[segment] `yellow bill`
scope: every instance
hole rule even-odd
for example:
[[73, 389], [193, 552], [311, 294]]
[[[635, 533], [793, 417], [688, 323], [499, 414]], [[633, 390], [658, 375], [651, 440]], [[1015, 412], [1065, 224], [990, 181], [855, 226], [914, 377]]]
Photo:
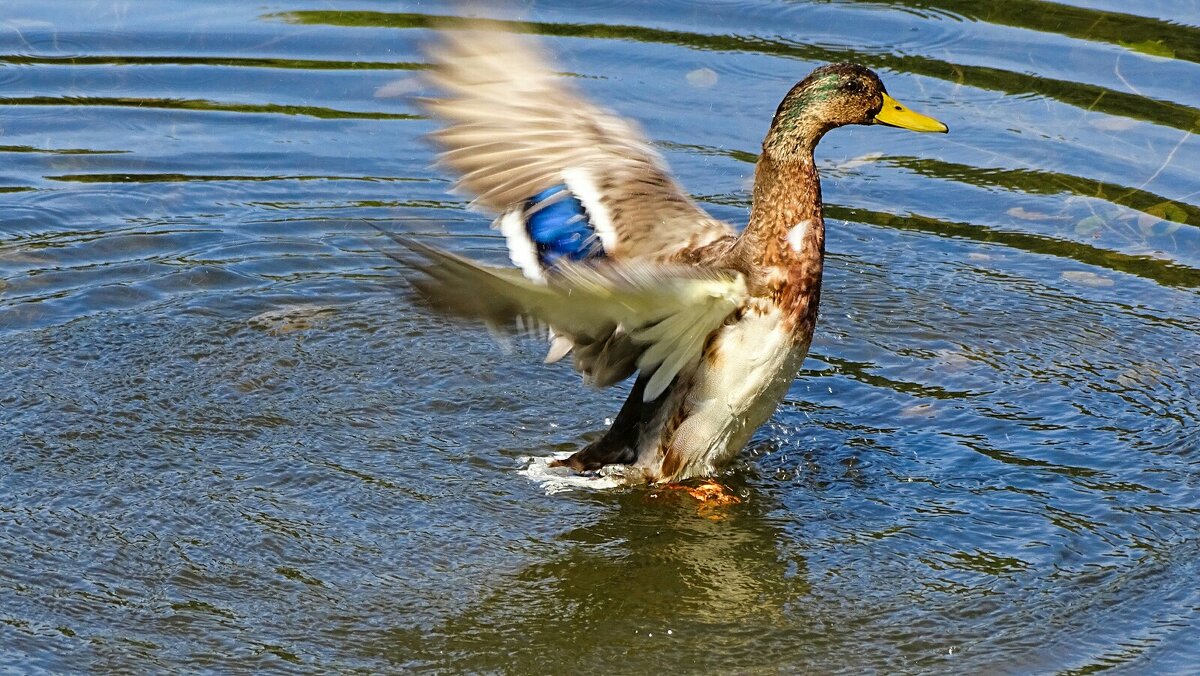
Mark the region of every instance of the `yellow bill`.
[[914, 112], [901, 104], [886, 93], [882, 93], [883, 103], [881, 110], [875, 117], [875, 123], [902, 128], [919, 132], [933, 132], [948, 133], [948, 126], [933, 118]]

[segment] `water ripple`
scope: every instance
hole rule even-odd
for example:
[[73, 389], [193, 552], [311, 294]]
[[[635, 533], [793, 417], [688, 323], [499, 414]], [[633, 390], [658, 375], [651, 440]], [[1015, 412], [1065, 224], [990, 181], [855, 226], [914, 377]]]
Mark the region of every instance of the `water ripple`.
[[1200, 458], [1200, 203], [1195, 192], [1197, 15], [1179, 3], [1069, 5], [1031, 0], [992, 5], [960, 0], [637, 2], [538, 3], [518, 24], [495, 7], [478, 10], [543, 38], [580, 90], [640, 122], [705, 209], [744, 223], [761, 136], [782, 94], [817, 63], [853, 59], [877, 69], [895, 96], [951, 123], [945, 138], [854, 127], [828, 134], [819, 151], [829, 235], [821, 323], [808, 360], [779, 412], [720, 478], [743, 502], [714, 512], [675, 490], [628, 488], [554, 493], [527, 476], [531, 461], [578, 449], [607, 425], [625, 392], [584, 389], [570, 366], [544, 367], [540, 341], [506, 343], [414, 308], [369, 223], [429, 238], [472, 257], [503, 265], [503, 240], [435, 168], [425, 135], [435, 127], [407, 97], [424, 94], [422, 44], [442, 18], [407, 0], [381, 11], [310, 10], [289, 2], [71, 5], [14, 0], [0, 29], [0, 374], [0, 597], [0, 662], [39, 671], [258, 670], [515, 672], [594, 671], [602, 663], [631, 670], [863, 672], [1099, 671], [1187, 672], [1195, 662], [1197, 463]]

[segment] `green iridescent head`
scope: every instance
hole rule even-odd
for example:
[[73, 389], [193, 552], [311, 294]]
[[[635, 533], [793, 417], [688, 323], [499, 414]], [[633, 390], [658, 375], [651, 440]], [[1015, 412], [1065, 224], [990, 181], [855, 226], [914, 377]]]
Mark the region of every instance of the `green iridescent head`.
[[855, 63], [844, 62], [821, 66], [794, 86], [780, 104], [764, 144], [764, 150], [775, 154], [811, 150], [824, 133], [833, 128], [849, 124], [879, 124], [924, 132], [948, 132], [947, 125], [908, 109], [888, 95], [880, 78], [870, 69]]

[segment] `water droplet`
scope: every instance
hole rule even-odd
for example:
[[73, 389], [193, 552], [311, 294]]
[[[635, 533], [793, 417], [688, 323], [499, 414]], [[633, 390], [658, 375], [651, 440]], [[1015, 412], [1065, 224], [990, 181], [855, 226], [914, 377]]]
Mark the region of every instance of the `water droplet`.
[[1138, 122], [1132, 118], [1120, 117], [1106, 116], [1089, 120], [1088, 124], [1097, 129], [1104, 131], [1125, 131], [1137, 126]]
[[1067, 281], [1086, 286], [1097, 287], [1110, 287], [1114, 285], [1114, 280], [1089, 271], [1067, 271], [1062, 273], [1062, 278]]
[[374, 93], [374, 98], [392, 98], [405, 96], [413, 93], [421, 89], [421, 84], [419, 79], [415, 77], [404, 77], [389, 82], [377, 88]]
[[703, 67], [687, 72], [686, 79], [689, 85], [699, 88], [708, 88], [714, 86], [717, 82], [719, 78], [718, 74], [713, 70], [707, 67]]
[[1010, 216], [1023, 220], [1029, 220], [1033, 221], [1042, 220], [1057, 220], [1055, 217], [1049, 214], [1033, 210], [1028, 210], [1022, 207], [1015, 207], [1007, 210], [1006, 213]]

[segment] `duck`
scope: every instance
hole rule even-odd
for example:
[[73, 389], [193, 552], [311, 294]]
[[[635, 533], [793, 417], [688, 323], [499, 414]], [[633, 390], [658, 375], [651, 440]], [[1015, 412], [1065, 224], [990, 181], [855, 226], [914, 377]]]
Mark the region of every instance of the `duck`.
[[421, 103], [441, 125], [430, 137], [439, 148], [438, 165], [458, 175], [455, 191], [471, 195], [471, 206], [495, 215], [493, 225], [503, 236], [513, 267], [484, 264], [404, 235], [384, 231], [399, 246], [383, 252], [404, 265], [417, 301], [436, 312], [508, 332], [548, 336], [547, 364], [569, 356], [586, 383], [604, 389], [635, 377], [625, 401], [602, 435], [553, 465], [585, 475], [613, 475], [632, 483], [669, 484], [710, 478], [729, 464], [778, 407], [807, 356], [817, 323], [825, 252], [825, 222], [814, 149], [827, 132], [845, 125], [877, 125], [922, 132], [948, 132], [946, 124], [909, 109], [890, 96], [877, 73], [847, 61], [819, 66], [788, 90], [774, 114], [756, 164], [748, 223], [741, 231], [703, 210], [675, 180], [662, 156], [634, 123], [592, 102], [552, 67], [553, 62], [529, 36], [502, 26], [481, 24], [441, 32], [429, 49], [428, 85], [438, 92]]

